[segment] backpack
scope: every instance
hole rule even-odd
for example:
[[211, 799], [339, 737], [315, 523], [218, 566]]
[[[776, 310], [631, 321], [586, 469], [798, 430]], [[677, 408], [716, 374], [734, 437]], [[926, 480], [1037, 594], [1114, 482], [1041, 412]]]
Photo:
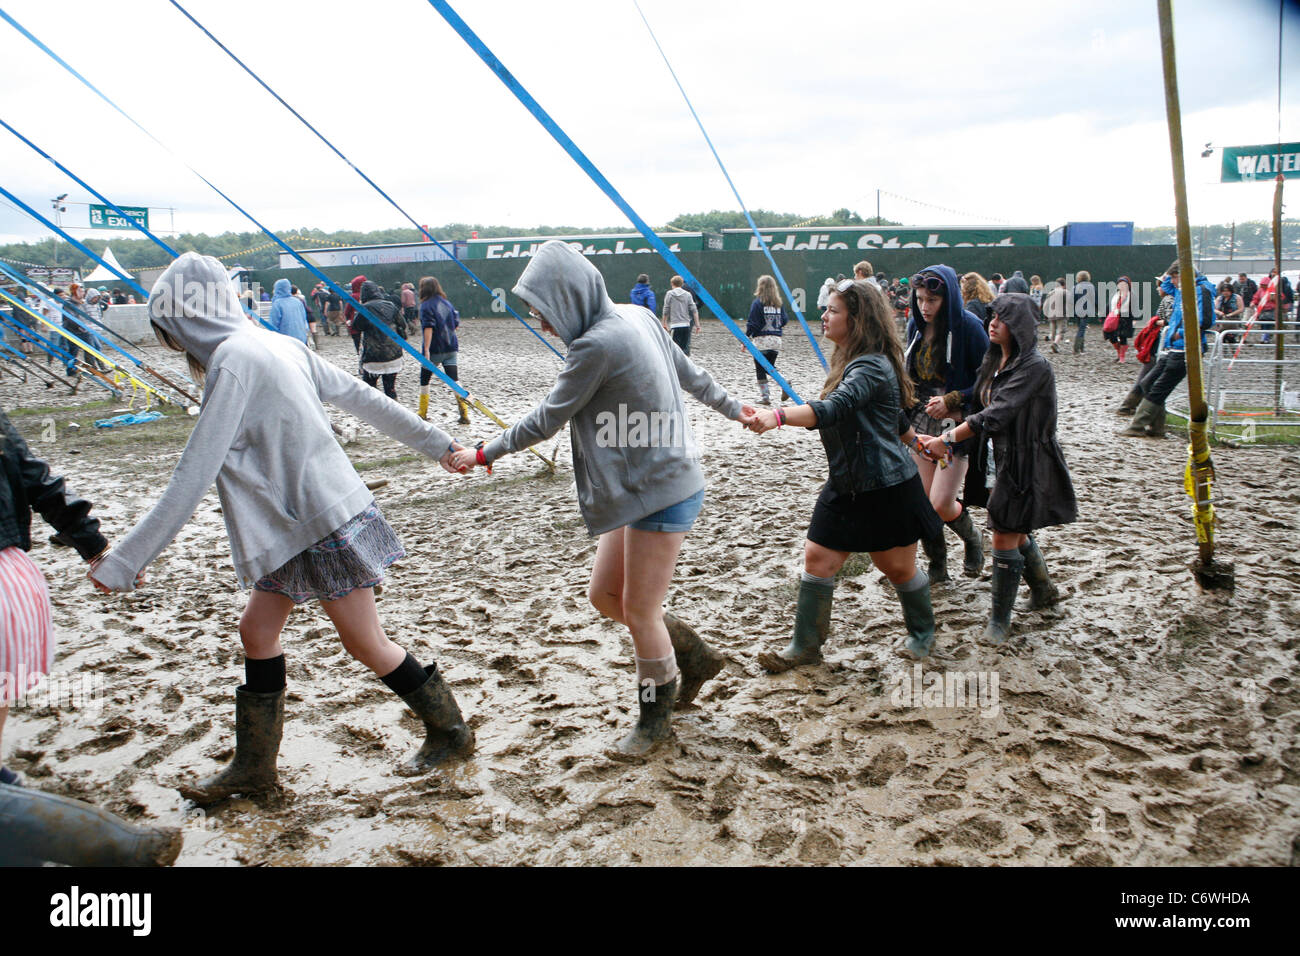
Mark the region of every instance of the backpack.
[[1160, 333], [1159, 323], [1161, 318], [1157, 315], [1152, 317], [1135, 338], [1133, 343], [1140, 363], [1146, 364], [1151, 361], [1154, 348], [1159, 339]]

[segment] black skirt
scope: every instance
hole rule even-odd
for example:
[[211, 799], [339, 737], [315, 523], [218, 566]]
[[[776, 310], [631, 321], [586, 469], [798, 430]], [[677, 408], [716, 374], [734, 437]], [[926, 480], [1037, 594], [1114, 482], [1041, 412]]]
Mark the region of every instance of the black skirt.
[[842, 495], [836, 492], [828, 480], [818, 498], [807, 534], [807, 540], [833, 550], [851, 552], [875, 552], [916, 543], [919, 539], [936, 537], [942, 533], [943, 524], [927, 497], [919, 475], [915, 475], [899, 484], [854, 495]]

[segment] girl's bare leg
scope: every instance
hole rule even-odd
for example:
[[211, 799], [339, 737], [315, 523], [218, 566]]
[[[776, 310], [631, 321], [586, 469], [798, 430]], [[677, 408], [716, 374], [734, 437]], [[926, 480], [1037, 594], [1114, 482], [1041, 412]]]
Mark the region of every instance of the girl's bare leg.
[[356, 659], [381, 677], [390, 674], [405, 660], [406, 652], [388, 639], [380, 623], [372, 588], [357, 588], [342, 598], [331, 601], [321, 601], [321, 607], [330, 618], [339, 634], [345, 649]]

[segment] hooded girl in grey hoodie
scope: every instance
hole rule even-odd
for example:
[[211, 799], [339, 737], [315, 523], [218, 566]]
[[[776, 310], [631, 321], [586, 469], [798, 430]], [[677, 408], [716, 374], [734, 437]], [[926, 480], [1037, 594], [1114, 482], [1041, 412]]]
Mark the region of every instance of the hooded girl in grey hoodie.
[[669, 734], [673, 708], [690, 704], [702, 684], [721, 669], [724, 659], [684, 624], [662, 610], [680, 547], [702, 504], [705, 483], [683, 399], [683, 389], [724, 416], [748, 425], [755, 411], [732, 397], [676, 346], [651, 313], [640, 307], [612, 303], [599, 270], [564, 242], [549, 241], [532, 258], [513, 291], [528, 304], [545, 331], [558, 336], [569, 348], [565, 365], [549, 395], [536, 408], [484, 448], [456, 453], [452, 466], [491, 465], [497, 458], [547, 440], [569, 422], [579, 507], [590, 534], [600, 537], [588, 598], [602, 614], [628, 627], [635, 649], [640, 717], [636, 729], [613, 747], [611, 757], [641, 757]]
[[451, 756], [469, 754], [475, 741], [435, 663], [426, 668], [386, 637], [378, 619], [373, 593], [385, 567], [402, 555], [401, 547], [366, 486], [335, 439], [322, 402], [333, 404], [450, 468], [450, 455], [461, 447], [443, 432], [316, 355], [302, 341], [255, 327], [247, 321], [222, 264], [192, 252], [180, 256], [160, 278], [149, 300], [151, 322], [163, 344], [187, 354], [192, 370], [204, 383], [203, 402], [195, 427], [165, 492], [151, 511], [90, 572], [102, 591], [131, 591], [143, 578], [143, 571], [177, 535], [215, 480], [240, 585], [254, 588], [240, 623], [247, 682], [236, 690], [236, 752], [233, 762], [218, 775], [178, 789], [195, 802], [210, 803], [232, 795], [274, 789], [285, 693], [285, 663], [279, 636], [293, 605], [316, 598], [335, 625], [348, 652], [371, 669], [421, 717], [427, 730], [424, 746], [402, 769], [418, 773]]

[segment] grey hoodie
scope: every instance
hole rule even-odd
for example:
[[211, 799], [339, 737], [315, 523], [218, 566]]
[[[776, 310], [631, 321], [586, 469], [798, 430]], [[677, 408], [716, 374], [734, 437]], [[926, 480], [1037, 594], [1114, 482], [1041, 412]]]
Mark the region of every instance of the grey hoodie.
[[449, 449], [451, 437], [317, 356], [297, 340], [249, 324], [223, 266], [218, 260], [191, 252], [178, 257], [157, 282], [149, 299], [150, 317], [208, 369], [200, 416], [165, 492], [154, 507], [99, 565], [93, 578], [116, 591], [132, 591], [135, 577], [177, 536], [215, 479], [240, 586], [247, 587], [334, 531], [373, 502], [373, 497], [334, 437], [322, 402], [329, 402], [367, 422], [389, 436], [437, 460]]
[[665, 296], [662, 317], [670, 329], [692, 326], [698, 324], [698, 310], [691, 292], [683, 287], [673, 287]]
[[645, 308], [614, 304], [607, 295], [602, 276], [586, 258], [561, 241], [546, 242], [531, 259], [513, 292], [539, 311], [569, 348], [565, 365], [545, 401], [483, 449], [488, 462], [548, 439], [569, 422], [578, 501], [588, 532], [594, 536], [628, 525], [704, 490], [705, 483], [683, 399], [683, 388], [728, 418], [739, 419], [743, 406], [680, 350]]

